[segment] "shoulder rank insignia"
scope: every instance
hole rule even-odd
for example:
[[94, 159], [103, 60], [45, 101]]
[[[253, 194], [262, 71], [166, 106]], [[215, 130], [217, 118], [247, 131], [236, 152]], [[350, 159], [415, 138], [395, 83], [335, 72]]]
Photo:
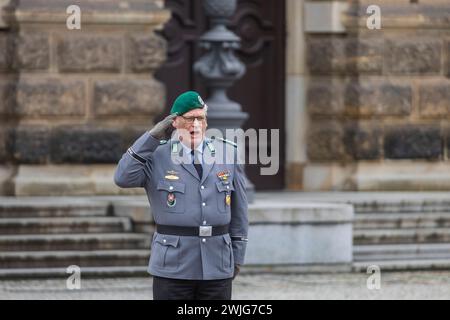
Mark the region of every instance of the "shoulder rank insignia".
[[158, 144], [162, 145], [167, 144], [168, 141], [166, 140], [160, 140], [160, 143]]
[[238, 145], [235, 143], [229, 140], [224, 139], [219, 137], [216, 138], [216, 139], [223, 142], [231, 145], [237, 148]]

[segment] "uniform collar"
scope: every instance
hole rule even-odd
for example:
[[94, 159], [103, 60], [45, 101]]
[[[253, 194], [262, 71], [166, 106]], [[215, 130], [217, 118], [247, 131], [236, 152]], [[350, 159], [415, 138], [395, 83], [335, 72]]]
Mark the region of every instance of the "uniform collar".
[[[172, 153], [176, 153], [182, 157], [179, 159], [175, 157], [175, 161], [187, 170], [194, 178], [198, 179], [203, 183], [211, 171], [215, 164], [215, 151], [214, 147], [210, 138], [205, 137], [196, 149], [197, 150], [202, 153], [202, 159], [204, 159], [203, 157], [208, 155], [204, 155], [204, 151], [205, 145], [208, 145], [208, 151], [209, 149], [212, 156], [212, 163], [207, 163], [203, 162], [203, 176], [201, 180], [199, 178], [197, 172], [194, 167], [190, 160], [191, 153], [192, 149], [184, 145], [178, 140], [172, 140], [171, 145]], [[178, 148], [181, 143], [182, 147]], [[180, 154], [181, 150], [184, 151]]]
[[[204, 147], [205, 143], [205, 139], [203, 139], [201, 143], [197, 146], [196, 151], [202, 154], [203, 154]], [[186, 154], [191, 154], [192, 149], [188, 147], [184, 144], [181, 141], [180, 143], [183, 149]]]

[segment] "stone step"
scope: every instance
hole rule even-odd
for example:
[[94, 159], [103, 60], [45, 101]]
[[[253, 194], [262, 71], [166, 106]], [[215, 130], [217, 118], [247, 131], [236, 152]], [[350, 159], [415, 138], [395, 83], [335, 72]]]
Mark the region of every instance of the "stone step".
[[392, 229], [370, 230], [353, 230], [353, 237], [354, 245], [384, 244], [396, 244], [419, 243], [450, 243], [450, 228], [425, 228], [421, 229]]
[[354, 261], [395, 260], [409, 260], [432, 259], [450, 259], [450, 243], [445, 243], [441, 244], [412, 244], [390, 245], [368, 245], [354, 246], [353, 253]]
[[393, 191], [385, 192], [367, 192], [363, 191], [351, 192], [306, 192], [286, 191], [280, 192], [262, 191], [256, 193], [255, 197], [257, 201], [264, 200], [270, 201], [274, 199], [286, 203], [311, 202], [342, 203], [354, 204], [355, 213], [391, 213], [414, 212], [420, 213], [429, 212], [450, 212], [450, 200], [448, 192], [397, 192]]
[[387, 194], [369, 195], [362, 194], [363, 199], [350, 199], [346, 201], [354, 205], [355, 212], [360, 213], [406, 213], [411, 212], [419, 213], [442, 212], [450, 212], [450, 200], [445, 193], [433, 195], [433, 193], [403, 193], [397, 194], [393, 193]]
[[419, 271], [442, 270], [450, 270], [450, 259], [434, 259], [424, 260], [393, 260], [387, 261], [377, 260], [358, 262], [353, 263], [353, 268], [352, 268], [354, 272], [365, 273], [367, 272], [369, 266], [379, 266], [381, 273], [382, 277], [382, 272], [393, 271]]
[[389, 214], [385, 213], [376, 213], [372, 214], [355, 214], [354, 228], [355, 230], [370, 229], [397, 229], [420, 228], [450, 228], [450, 213], [393, 213]]
[[2, 198], [0, 204], [0, 218], [21, 218], [26, 217], [30, 218], [37, 217], [69, 217], [92, 216], [105, 216], [109, 214], [110, 207], [108, 203], [99, 201], [97, 202], [89, 201], [89, 199], [76, 198], [72, 199], [62, 198], [63, 199], [53, 198]]
[[400, 201], [396, 202], [367, 204], [353, 203], [354, 207], [356, 213], [376, 213], [378, 214], [391, 213], [440, 213], [438, 212], [450, 213], [450, 202], [446, 201], [445, 202], [417, 203], [403, 203]]
[[107, 233], [128, 232], [132, 231], [132, 226], [129, 218], [115, 217], [55, 217], [51, 218], [0, 218], [0, 235], [5, 235], [9, 234], [13, 235], [26, 234], [54, 234], [77, 233]]
[[146, 234], [119, 233], [117, 234], [76, 234], [54, 235], [6, 235], [0, 236], [0, 252], [21, 251], [25, 251], [78, 250], [108, 250], [131, 249], [144, 249], [150, 247], [151, 236]]
[[125, 266], [147, 266], [150, 254], [150, 250], [101, 250], [97, 251], [82, 251], [38, 252], [0, 252], [0, 265], [2, 269], [17, 268], [21, 269], [28, 268], [67, 268], [68, 266], [75, 265], [80, 267], [82, 273], [84, 267], [102, 267]]
[[[81, 280], [88, 278], [126, 277], [144, 277], [149, 276], [147, 269], [147, 264], [140, 266], [118, 266], [110, 267], [112, 266], [88, 267], [83, 267], [81, 270]], [[7, 280], [16, 279], [47, 279], [62, 278], [66, 279], [71, 275], [67, 272], [67, 268], [63, 268], [22, 268], [0, 269], [0, 279], [9, 279]]]

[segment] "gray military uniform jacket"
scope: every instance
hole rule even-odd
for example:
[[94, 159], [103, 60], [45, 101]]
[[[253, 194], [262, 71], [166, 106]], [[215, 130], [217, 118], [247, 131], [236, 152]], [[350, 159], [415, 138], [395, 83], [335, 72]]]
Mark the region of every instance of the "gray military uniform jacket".
[[236, 147], [223, 141], [205, 138], [203, 154], [203, 176], [201, 180], [191, 160], [191, 155], [185, 155], [179, 141], [160, 142], [147, 132], [141, 136], [123, 156], [119, 163], [115, 176], [115, 182], [119, 187], [126, 188], [142, 187], [146, 190], [156, 224], [175, 226], [186, 226], [190, 227], [230, 225], [229, 234], [214, 236], [188, 236], [166, 235], [155, 232], [153, 237], [148, 272], [155, 276], [177, 279], [204, 280], [226, 279], [233, 276], [235, 264], [243, 265], [246, 247], [248, 226], [247, 203], [243, 166], [236, 164]]

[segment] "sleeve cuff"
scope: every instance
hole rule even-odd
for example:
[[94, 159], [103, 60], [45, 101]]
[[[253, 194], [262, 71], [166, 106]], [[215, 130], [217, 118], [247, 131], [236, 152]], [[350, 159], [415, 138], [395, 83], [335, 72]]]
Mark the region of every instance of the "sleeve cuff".
[[245, 264], [244, 263], [244, 259], [246, 250], [247, 242], [239, 241], [232, 241], [234, 260], [234, 264], [241, 265]]

